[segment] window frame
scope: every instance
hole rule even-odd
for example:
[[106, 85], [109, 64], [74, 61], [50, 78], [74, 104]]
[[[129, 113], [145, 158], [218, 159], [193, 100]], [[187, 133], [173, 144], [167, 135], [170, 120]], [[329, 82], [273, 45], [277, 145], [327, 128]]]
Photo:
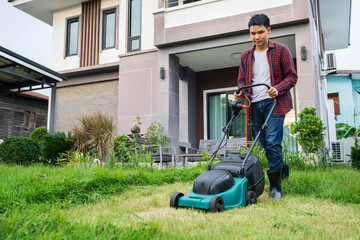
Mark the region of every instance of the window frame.
[[[103, 9], [101, 13], [102, 13], [101, 22], [102, 20], [101, 27], [101, 35], [102, 33], [101, 40], [101, 50], [113, 49], [113, 48], [117, 49], [118, 47], [118, 7], [109, 7], [111, 8]], [[114, 46], [108, 47], [106, 47], [106, 15], [110, 13], [115, 13], [115, 23], [114, 42]]]
[[340, 100], [339, 93], [328, 93], [328, 98], [329, 100], [333, 100], [334, 108], [334, 115], [341, 115], [340, 104]]
[[[65, 57], [74, 56], [78, 55], [79, 53], [79, 45], [80, 21], [80, 17], [78, 16], [74, 17], [73, 17], [66, 19], [66, 30], [65, 47]], [[76, 38], [77, 40], [77, 45], [76, 53], [74, 53], [70, 54], [70, 31], [71, 33], [70, 25], [75, 22], [79, 23], [78, 24], [78, 29]]]
[[[221, 88], [204, 90], [203, 93], [203, 129], [204, 139], [210, 139], [209, 129], [209, 111], [208, 111], [210, 106], [208, 101], [210, 95], [219, 94], [229, 92], [233, 92], [237, 90], [239, 88], [237, 87], [229, 87], [227, 88]], [[226, 114], [228, 115], [228, 111]], [[227, 115], [226, 119], [228, 117]]]
[[[132, 17], [131, 12], [132, 8], [132, 4], [131, 4], [133, 0], [129, 0], [128, 3], [128, 42], [127, 40], [128, 48], [127, 46], [128, 52], [140, 51], [141, 49], [141, 37], [142, 23], [141, 25], [142, 17], [142, 0], [138, 0], [140, 1], [140, 35], [136, 36], [131, 36], [131, 30]], [[133, 40], [139, 40], [139, 48], [137, 49], [132, 49], [132, 44], [131, 44]]]
[[31, 130], [35, 129], [37, 117], [37, 113], [32, 111], [25, 111], [24, 116], [24, 124], [23, 129], [26, 130]]

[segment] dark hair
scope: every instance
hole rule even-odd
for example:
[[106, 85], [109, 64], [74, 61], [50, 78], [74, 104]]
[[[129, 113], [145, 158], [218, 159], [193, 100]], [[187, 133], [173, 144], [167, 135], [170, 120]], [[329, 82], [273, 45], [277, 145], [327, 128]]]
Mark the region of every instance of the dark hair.
[[255, 14], [257, 15], [253, 15], [249, 21], [248, 26], [249, 28], [254, 25], [264, 25], [266, 29], [267, 28], [270, 27], [270, 20], [266, 14]]

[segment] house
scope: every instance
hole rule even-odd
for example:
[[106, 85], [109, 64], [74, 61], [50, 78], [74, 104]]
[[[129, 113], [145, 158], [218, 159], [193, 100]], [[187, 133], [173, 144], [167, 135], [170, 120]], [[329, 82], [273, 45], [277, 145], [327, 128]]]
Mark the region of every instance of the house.
[[47, 126], [48, 97], [40, 94], [30, 92], [26, 92], [20, 94], [12, 93], [0, 95], [0, 139], [3, 140], [11, 136], [17, 136], [30, 137], [30, 135], [35, 128], [42, 126]]
[[[334, 153], [334, 160], [345, 163], [350, 160], [350, 156], [351, 148], [354, 144], [354, 140], [350, 138], [346, 139], [336, 139], [335, 123], [346, 123], [352, 126], [359, 127], [360, 125], [360, 66], [359, 62], [353, 60], [358, 58], [358, 54], [360, 50], [360, 44], [358, 40], [360, 36], [359, 31], [357, 31], [357, 24], [360, 20], [360, 17], [356, 14], [360, 9], [360, 1], [352, 1], [351, 27], [350, 36], [344, 34], [342, 35], [349, 38], [349, 44], [348, 48], [344, 48], [341, 46], [335, 46], [330, 50], [325, 47], [325, 55], [324, 78], [326, 78], [327, 90], [327, 97], [329, 100], [329, 105], [331, 110], [329, 113], [329, 122], [331, 122], [330, 135], [331, 146]], [[326, 21], [334, 22], [330, 19], [324, 19]], [[335, 30], [339, 26], [334, 26]]]
[[[272, 31], [270, 37], [275, 41], [286, 44], [291, 51], [297, 70], [299, 79], [296, 87], [292, 91], [295, 107], [286, 117], [286, 125], [296, 121], [296, 114], [306, 107], [317, 107], [322, 118], [327, 120], [326, 93], [321, 76], [321, 69], [323, 64], [324, 46], [330, 41], [347, 42], [338, 34], [323, 39], [324, 34], [332, 25], [321, 25], [319, 8], [323, 5], [336, 6], [337, 1], [294, 0], [260, 1], [232, 0], [181, 0], [177, 1], [151, 0], [101, 0], [84, 1], [80, 0], [66, 1], [44, 0], [8, 0], [16, 7], [53, 26], [53, 35], [52, 68], [66, 76], [67, 80], [58, 84], [57, 93], [55, 130], [68, 131], [82, 115], [99, 110], [109, 114], [117, 120], [119, 134], [128, 133], [133, 124], [134, 116], [140, 116], [144, 127], [149, 126], [152, 121], [159, 121], [165, 128], [166, 133], [172, 138], [174, 146], [181, 142], [188, 142], [195, 147], [200, 139], [215, 139], [219, 137], [222, 127], [229, 117], [229, 104], [237, 84], [237, 76], [241, 53], [252, 46], [247, 25], [250, 15], [262, 12], [270, 16]], [[347, 32], [350, 12], [351, 0], [342, 1], [341, 8], [348, 9], [335, 17], [345, 26], [341, 29]], [[246, 127], [243, 115], [237, 118], [231, 133], [232, 137], [244, 137]], [[336, 9], [331, 9], [321, 14], [333, 17]]]
[[351, 32], [350, 36], [346, 36], [349, 38], [349, 46], [346, 48], [342, 48], [342, 46], [338, 46], [331, 49], [325, 49], [325, 69], [328, 71], [326, 76], [328, 98], [333, 100], [334, 109], [335, 109], [333, 118], [335, 118], [335, 123], [346, 123], [350, 125], [358, 127], [360, 124], [360, 65], [359, 61], [353, 61], [358, 58], [358, 54], [360, 50], [360, 44], [358, 40], [360, 36], [360, 34], [357, 28], [357, 24], [360, 20], [360, 16], [356, 13], [360, 10], [360, 1], [352, 1], [351, 27]]
[[66, 78], [56, 72], [26, 58], [10, 50], [0, 46], [0, 141], [11, 136], [20, 136], [29, 137], [32, 131], [36, 128], [42, 126], [48, 126], [50, 132], [54, 133], [54, 113], [52, 110], [48, 116], [48, 97], [32, 91], [40, 89], [51, 88], [52, 92], [52, 97], [49, 104], [54, 106], [56, 98], [56, 83], [61, 81]]

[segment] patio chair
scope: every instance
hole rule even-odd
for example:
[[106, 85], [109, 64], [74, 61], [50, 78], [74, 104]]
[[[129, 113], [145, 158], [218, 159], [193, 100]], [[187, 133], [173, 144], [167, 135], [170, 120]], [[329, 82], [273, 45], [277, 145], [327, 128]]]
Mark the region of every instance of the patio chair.
[[[202, 139], [199, 143], [199, 149], [189, 148], [187, 149], [193, 152], [189, 153], [189, 152], [177, 154], [172, 154], [172, 166], [175, 166], [175, 162], [177, 158], [182, 158], [183, 162], [183, 167], [187, 166], [188, 165], [188, 161], [203, 161], [205, 160], [202, 155], [201, 153], [204, 152], [211, 156], [214, 152], [216, 149], [219, 142], [219, 140], [206, 140]], [[229, 154], [235, 153], [239, 153], [239, 149], [242, 147], [246, 147], [246, 138], [231, 138], [233, 139], [228, 139], [226, 145], [218, 151], [219, 156], [218, 158], [222, 159]]]

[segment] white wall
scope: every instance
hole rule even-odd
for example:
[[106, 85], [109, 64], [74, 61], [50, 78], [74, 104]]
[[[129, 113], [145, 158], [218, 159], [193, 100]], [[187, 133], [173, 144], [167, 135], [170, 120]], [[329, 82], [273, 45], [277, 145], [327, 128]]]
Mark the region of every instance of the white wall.
[[79, 68], [79, 55], [67, 57], [65, 59], [65, 50], [66, 28], [66, 19], [73, 17], [80, 16], [81, 14], [81, 5], [70, 9], [67, 9], [62, 11], [54, 12], [53, 16], [53, 20], [52, 53], [52, 60], [51, 65], [54, 70], [58, 71]]
[[[52, 64], [51, 63], [53, 69], [59, 71], [79, 68], [79, 56], [75, 56], [65, 57], [66, 20], [69, 18], [79, 16], [81, 15], [81, 5], [75, 7], [55, 12], [53, 16], [53, 33]], [[103, 0], [101, 3], [101, 10], [108, 9], [112, 7], [118, 7], [118, 49], [113, 49], [101, 50], [99, 56], [99, 64], [113, 63], [119, 61], [118, 55], [126, 53], [128, 24], [128, 9], [127, 0]], [[142, 3], [141, 50], [154, 49], [154, 17], [152, 13], [157, 9], [158, 0], [143, 0]]]
[[289, 4], [292, 4], [292, 0], [260, 0], [256, 1], [242, 0], [203, 0], [198, 2], [197, 2], [169, 8], [165, 9], [165, 28], [173, 27], [205, 21], [245, 13], [281, 6]]
[[[101, 1], [101, 11], [111, 8], [116, 7], [118, 7], [118, 18], [119, 22], [117, 23], [118, 31], [118, 36], [117, 49], [114, 48], [110, 49], [101, 50], [101, 46], [100, 45], [99, 64], [103, 64], [117, 62], [118, 60], [118, 54], [126, 53], [125, 52], [126, 50], [125, 39], [127, 27], [126, 26], [126, 21], [127, 7], [126, 0], [105, 0]], [[100, 24], [102, 25], [102, 19]], [[101, 38], [101, 33], [100, 35], [100, 40]]]
[[156, 48], [154, 46], [154, 19], [153, 12], [158, 9], [158, 0], [142, 0], [142, 13], [141, 40], [141, 49], [144, 50]]

